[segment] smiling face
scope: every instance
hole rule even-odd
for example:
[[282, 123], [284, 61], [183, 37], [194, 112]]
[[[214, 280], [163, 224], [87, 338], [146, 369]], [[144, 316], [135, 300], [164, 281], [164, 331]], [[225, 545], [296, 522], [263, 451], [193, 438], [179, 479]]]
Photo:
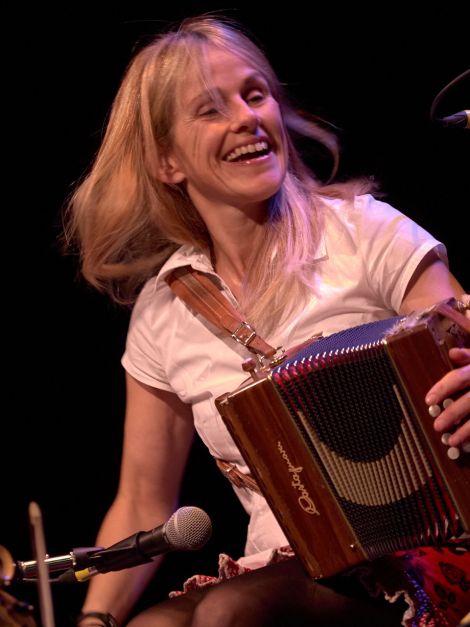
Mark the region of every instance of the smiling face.
[[172, 146], [161, 168], [160, 178], [168, 183], [183, 183], [191, 199], [203, 216], [205, 211], [224, 205], [259, 211], [267, 206], [267, 202], [279, 189], [286, 173], [287, 163], [287, 147], [284, 127], [278, 103], [271, 94], [266, 80], [257, 68], [239, 56], [218, 48], [210, 46], [206, 50], [204, 59], [206, 82], [200, 72], [192, 71], [183, 83], [177, 100], [172, 129]]

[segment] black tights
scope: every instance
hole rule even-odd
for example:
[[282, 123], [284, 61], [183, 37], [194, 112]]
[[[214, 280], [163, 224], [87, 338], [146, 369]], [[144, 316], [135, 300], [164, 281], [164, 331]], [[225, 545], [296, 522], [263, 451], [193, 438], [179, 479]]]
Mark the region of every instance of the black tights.
[[313, 582], [307, 575], [297, 559], [293, 559], [265, 567], [204, 589], [190, 592], [180, 597], [163, 602], [141, 613], [128, 623], [128, 627], [357, 627], [399, 627], [404, 607], [366, 598], [354, 598], [338, 592], [325, 585]]

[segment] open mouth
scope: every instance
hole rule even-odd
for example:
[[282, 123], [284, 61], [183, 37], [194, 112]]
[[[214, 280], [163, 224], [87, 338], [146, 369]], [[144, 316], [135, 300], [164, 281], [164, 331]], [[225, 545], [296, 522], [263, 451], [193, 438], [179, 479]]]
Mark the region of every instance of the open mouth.
[[224, 157], [224, 161], [233, 162], [238, 162], [252, 160], [265, 156], [271, 152], [271, 148], [266, 141], [260, 141], [236, 148]]

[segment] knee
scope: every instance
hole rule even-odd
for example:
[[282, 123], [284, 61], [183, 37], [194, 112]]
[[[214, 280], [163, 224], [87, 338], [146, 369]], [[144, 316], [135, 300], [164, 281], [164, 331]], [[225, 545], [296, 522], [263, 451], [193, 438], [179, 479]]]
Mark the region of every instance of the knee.
[[247, 627], [251, 625], [255, 625], [261, 627], [270, 623], [265, 622], [266, 608], [263, 607], [263, 602], [256, 598], [251, 598], [251, 595], [229, 586], [223, 587], [217, 586], [210, 590], [198, 604], [194, 611], [191, 624], [191, 627]]
[[163, 601], [156, 605], [145, 610], [132, 618], [126, 625], [126, 627], [189, 627], [191, 624], [191, 619], [195, 607], [202, 595], [200, 591], [196, 590], [187, 593], [176, 598]]
[[209, 590], [205, 596], [199, 603], [195, 609], [192, 618], [191, 627], [228, 627], [236, 624], [236, 619], [237, 611], [243, 602], [243, 600], [237, 590], [226, 589], [215, 588]]

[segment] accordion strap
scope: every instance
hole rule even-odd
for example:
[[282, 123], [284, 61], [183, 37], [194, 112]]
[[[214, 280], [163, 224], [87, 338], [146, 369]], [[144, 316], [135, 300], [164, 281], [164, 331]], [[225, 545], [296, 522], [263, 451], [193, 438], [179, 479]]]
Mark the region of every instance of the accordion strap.
[[461, 301], [457, 303], [455, 308], [445, 301], [440, 302], [436, 306], [436, 311], [443, 316], [451, 320], [468, 333], [470, 333], [470, 321], [468, 317], [468, 312], [470, 312], [470, 299], [469, 295], [465, 294], [461, 296]]
[[166, 279], [169, 286], [179, 297], [213, 324], [219, 328], [227, 332], [237, 341], [253, 352], [271, 360], [275, 357], [278, 350], [270, 345], [257, 335], [254, 329], [244, 320], [242, 316], [216, 286], [209, 276], [202, 272], [196, 270], [190, 266], [183, 266], [172, 271]]
[[[265, 342], [243, 318], [207, 275], [194, 269], [190, 266], [183, 266], [172, 271], [166, 279], [167, 283], [177, 296], [217, 327], [227, 332], [238, 342], [244, 345], [251, 351], [271, 361], [279, 357], [279, 351]], [[248, 489], [262, 495], [262, 493], [255, 479], [249, 474], [243, 474], [234, 464], [215, 458], [216, 464], [221, 472], [235, 487]]]
[[235, 487], [249, 489], [263, 496], [258, 484], [251, 474], [244, 474], [233, 464], [217, 458], [215, 460], [219, 469], [226, 478], [230, 480]]

